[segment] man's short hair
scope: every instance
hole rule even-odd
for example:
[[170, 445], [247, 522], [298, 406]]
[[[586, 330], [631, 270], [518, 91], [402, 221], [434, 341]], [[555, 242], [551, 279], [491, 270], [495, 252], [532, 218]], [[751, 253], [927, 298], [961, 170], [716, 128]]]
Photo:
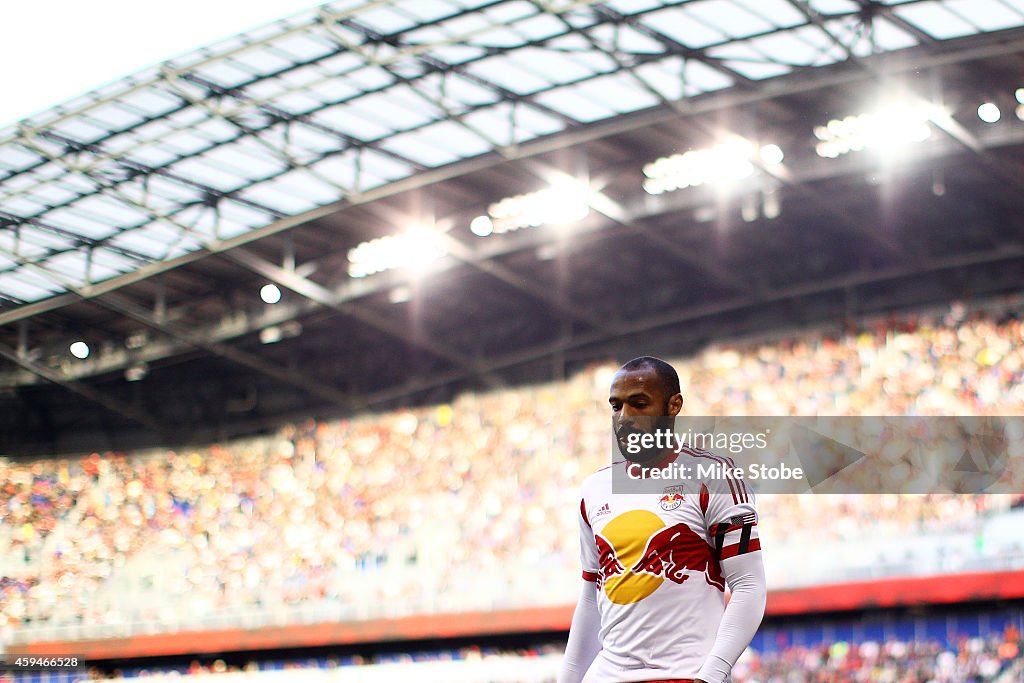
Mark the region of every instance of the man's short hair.
[[650, 356], [642, 356], [626, 362], [619, 370], [629, 372], [639, 370], [648, 369], [652, 369], [663, 384], [669, 397], [681, 393], [680, 382], [677, 372], [673, 366], [661, 359]]

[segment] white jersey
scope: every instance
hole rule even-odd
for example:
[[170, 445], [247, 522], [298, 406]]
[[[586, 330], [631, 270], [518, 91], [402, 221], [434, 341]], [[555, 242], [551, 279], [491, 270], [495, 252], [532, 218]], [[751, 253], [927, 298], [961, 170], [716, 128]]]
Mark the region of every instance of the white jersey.
[[[617, 683], [663, 679], [690, 679], [696, 676], [714, 642], [725, 607], [725, 587], [720, 560], [760, 549], [753, 494], [741, 479], [693, 477], [665, 488], [661, 493], [612, 494], [612, 481], [616, 469], [629, 465], [623, 460], [606, 467], [584, 480], [580, 513], [582, 578], [597, 582], [601, 650], [584, 678], [584, 683]], [[674, 461], [696, 473], [696, 464], [719, 463], [733, 468], [732, 460], [703, 451], [683, 449]]]

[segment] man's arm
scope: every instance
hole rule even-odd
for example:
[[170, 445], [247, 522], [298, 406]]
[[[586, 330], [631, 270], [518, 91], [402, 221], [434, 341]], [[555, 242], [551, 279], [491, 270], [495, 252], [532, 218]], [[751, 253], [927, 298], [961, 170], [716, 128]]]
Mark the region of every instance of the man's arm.
[[573, 617], [562, 666], [557, 679], [558, 683], [580, 683], [600, 650], [601, 646], [599, 637], [600, 617], [597, 601], [597, 579], [600, 565], [592, 529], [589, 521], [585, 499], [581, 499], [578, 516], [580, 539], [580, 553], [583, 579], [581, 591]]
[[601, 648], [599, 637], [600, 620], [596, 597], [596, 583], [585, 579], [582, 583], [581, 591], [571, 624], [564, 659], [557, 679], [558, 683], [580, 683]]
[[765, 576], [761, 552], [752, 552], [734, 556], [721, 562], [723, 573], [731, 590], [731, 597], [723, 615], [713, 647], [697, 675], [695, 682], [720, 683], [727, 680], [732, 667], [755, 635], [764, 615], [767, 594]]

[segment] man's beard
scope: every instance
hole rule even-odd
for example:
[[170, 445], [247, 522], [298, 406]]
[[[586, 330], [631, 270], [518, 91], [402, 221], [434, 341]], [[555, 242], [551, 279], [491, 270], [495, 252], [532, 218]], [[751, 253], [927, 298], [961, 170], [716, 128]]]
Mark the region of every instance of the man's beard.
[[[641, 465], [649, 465], [664, 457], [666, 452], [676, 450], [672, 437], [675, 417], [667, 416], [643, 416], [630, 418], [625, 426], [620, 424], [621, 420], [613, 420], [613, 437], [618, 451], [626, 460]], [[640, 441], [644, 434], [651, 434], [651, 447], [644, 447]], [[661, 447], [657, 447], [657, 439], [652, 436], [660, 434]], [[668, 412], [667, 404], [663, 411]]]

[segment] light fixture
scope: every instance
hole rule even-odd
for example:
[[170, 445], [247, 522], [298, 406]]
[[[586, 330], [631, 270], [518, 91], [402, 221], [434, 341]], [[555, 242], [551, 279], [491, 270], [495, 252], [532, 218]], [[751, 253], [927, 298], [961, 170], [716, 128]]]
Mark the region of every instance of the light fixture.
[[407, 303], [412, 299], [412, 291], [410, 287], [406, 286], [400, 286], [393, 289], [389, 292], [389, 302], [393, 304]]
[[761, 147], [760, 152], [761, 159], [765, 164], [774, 166], [780, 164], [784, 159], [784, 154], [781, 148], [775, 144], [769, 144]]
[[302, 327], [299, 322], [292, 320], [278, 325], [269, 326], [260, 330], [259, 335], [260, 342], [264, 344], [270, 344], [299, 336], [302, 332]]
[[447, 253], [443, 235], [428, 228], [417, 227], [400, 234], [387, 236], [361, 243], [348, 252], [349, 267], [348, 272], [351, 277], [358, 278], [392, 269], [403, 268], [419, 271]]
[[474, 234], [481, 237], [485, 237], [493, 233], [493, 224], [490, 217], [486, 215], [474, 217], [470, 224], [470, 231]]
[[765, 145], [760, 151], [748, 140], [737, 137], [708, 149], [694, 150], [658, 159], [644, 166], [643, 171], [645, 178], [643, 185], [644, 191], [655, 195], [708, 183], [727, 185], [750, 176], [754, 171], [755, 154], [767, 155], [768, 159], [762, 158], [767, 163], [780, 163], [784, 155], [776, 144]]
[[281, 300], [282, 294], [278, 286], [272, 283], [268, 283], [263, 286], [260, 291], [261, 299], [268, 304], [276, 304]]
[[1024, 122], [1024, 104], [1019, 104], [1016, 108], [1015, 112], [1018, 119]]
[[[564, 178], [554, 182], [547, 188], [534, 192], [508, 197], [489, 206], [488, 211], [492, 233], [504, 233], [528, 227], [538, 227], [544, 225], [562, 225], [574, 222], [586, 217], [590, 209], [589, 201], [590, 189], [585, 183], [573, 178]], [[478, 226], [482, 229], [484, 224]]]
[[73, 356], [79, 359], [86, 359], [90, 353], [90, 348], [86, 342], [82, 341], [75, 341], [70, 345], [69, 350]]
[[1024, 104], [1024, 87], [1016, 89], [1015, 94], [1016, 99], [1020, 104]]
[[991, 102], [985, 102], [978, 107], [977, 113], [979, 118], [986, 123], [994, 123], [1000, 120], [1001, 116], [1001, 112], [998, 106]]
[[125, 380], [131, 382], [142, 381], [148, 374], [148, 365], [145, 363], [140, 363], [127, 368], [124, 373]]
[[945, 114], [936, 106], [925, 102], [913, 102], [891, 101], [868, 113], [831, 120], [826, 124], [814, 127], [814, 135], [819, 139], [815, 150], [820, 157], [835, 158], [844, 154], [870, 149], [885, 152], [928, 139], [932, 134], [930, 122]]

